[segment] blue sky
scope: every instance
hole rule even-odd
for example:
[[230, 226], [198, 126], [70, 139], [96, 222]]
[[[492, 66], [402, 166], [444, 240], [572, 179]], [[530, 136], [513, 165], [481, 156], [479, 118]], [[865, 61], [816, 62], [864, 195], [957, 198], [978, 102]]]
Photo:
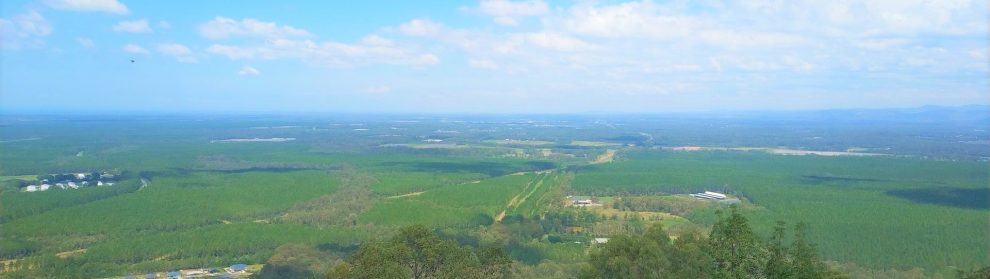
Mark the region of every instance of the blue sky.
[[175, 112], [441, 112], [520, 113], [665, 112], [728, 110], [774, 110], [907, 107], [927, 105], [990, 104], [988, 42], [990, 9], [983, 0], [743, 1], [502, 1], [221, 1], [15, 0], [0, 2], [0, 110], [11, 112], [57, 113], [114, 111]]

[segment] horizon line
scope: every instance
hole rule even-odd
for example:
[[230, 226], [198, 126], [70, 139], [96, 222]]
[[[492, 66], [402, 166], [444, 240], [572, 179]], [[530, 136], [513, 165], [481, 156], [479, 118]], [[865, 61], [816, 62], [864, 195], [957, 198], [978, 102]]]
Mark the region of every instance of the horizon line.
[[547, 116], [560, 115], [704, 115], [737, 114], [780, 113], [800, 113], [842, 111], [890, 111], [932, 108], [951, 109], [974, 108], [990, 109], [990, 104], [966, 104], [964, 105], [930, 105], [874, 108], [850, 107], [811, 109], [720, 109], [689, 111], [656, 111], [652, 112], [632, 111], [595, 111], [573, 112], [469, 112], [443, 111], [439, 112], [413, 111], [386, 112], [380, 111], [297, 111], [275, 110], [266, 111], [258, 110], [217, 110], [213, 111], [199, 110], [79, 110], [64, 112], [55, 112], [47, 111], [43, 112], [18, 109], [0, 109], [0, 117], [21, 116], [307, 116], [330, 115], [472, 115], [480, 116], [491, 115], [543, 115]]

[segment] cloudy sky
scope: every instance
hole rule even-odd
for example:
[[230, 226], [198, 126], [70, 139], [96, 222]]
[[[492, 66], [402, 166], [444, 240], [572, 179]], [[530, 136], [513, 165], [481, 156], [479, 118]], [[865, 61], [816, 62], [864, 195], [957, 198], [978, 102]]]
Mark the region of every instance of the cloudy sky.
[[140, 1], [112, 0], [4, 0], [0, 6], [0, 110], [11, 112], [175, 111], [180, 112], [498, 112], [546, 113], [579, 112], [652, 112], [904, 107], [927, 105], [990, 104], [988, 41], [990, 9], [985, 0], [657, 1], [502, 1]]

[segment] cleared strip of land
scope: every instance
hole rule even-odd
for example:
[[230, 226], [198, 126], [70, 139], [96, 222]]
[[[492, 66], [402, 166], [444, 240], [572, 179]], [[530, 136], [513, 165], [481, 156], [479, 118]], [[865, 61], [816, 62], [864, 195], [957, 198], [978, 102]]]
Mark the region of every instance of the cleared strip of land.
[[667, 149], [675, 151], [748, 151], [754, 151], [780, 155], [792, 155], [803, 156], [807, 155], [826, 156], [887, 156], [890, 154], [843, 151], [827, 151], [805, 150], [781, 148], [753, 147], [712, 147], [690, 146], [680, 146], [667, 148]]

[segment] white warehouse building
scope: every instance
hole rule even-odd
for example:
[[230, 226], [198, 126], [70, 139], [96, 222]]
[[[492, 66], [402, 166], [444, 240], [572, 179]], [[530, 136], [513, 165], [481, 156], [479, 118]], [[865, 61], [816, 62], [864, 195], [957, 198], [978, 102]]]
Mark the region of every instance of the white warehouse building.
[[691, 194], [689, 195], [696, 198], [705, 199], [719, 200], [726, 199], [727, 197], [726, 195], [721, 193], [709, 191], [705, 191], [701, 193]]

